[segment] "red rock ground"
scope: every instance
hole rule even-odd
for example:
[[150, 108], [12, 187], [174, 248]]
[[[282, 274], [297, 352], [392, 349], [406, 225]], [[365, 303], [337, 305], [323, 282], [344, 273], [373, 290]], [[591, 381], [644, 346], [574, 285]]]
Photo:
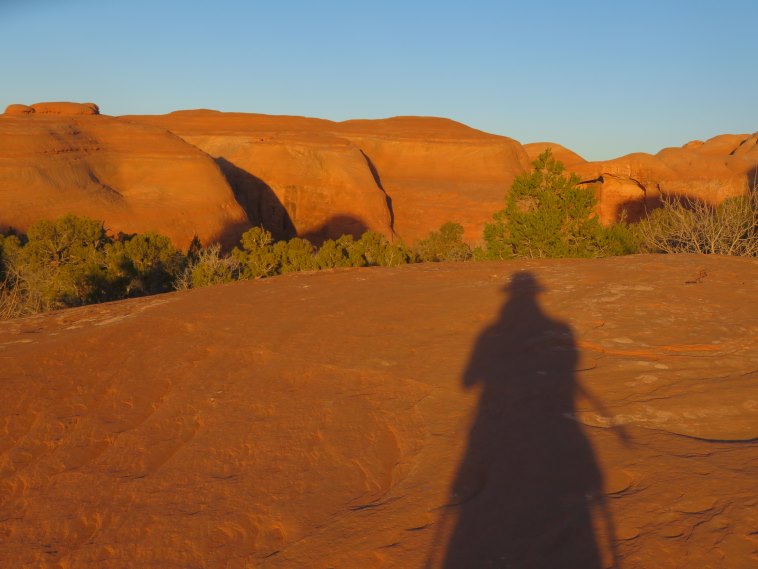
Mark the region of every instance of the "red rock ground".
[[83, 568], [502, 567], [749, 568], [758, 565], [758, 305], [755, 301], [758, 265], [754, 260], [691, 256], [637, 256], [611, 259], [421, 265], [301, 274], [69, 310], [0, 324], [0, 556], [5, 567]]

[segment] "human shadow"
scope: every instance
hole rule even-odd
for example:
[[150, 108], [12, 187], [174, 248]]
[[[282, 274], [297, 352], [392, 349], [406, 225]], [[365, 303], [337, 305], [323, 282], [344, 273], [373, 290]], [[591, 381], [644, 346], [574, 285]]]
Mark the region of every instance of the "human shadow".
[[[573, 331], [568, 324], [549, 318], [541, 309], [537, 298], [542, 289], [534, 274], [519, 271], [505, 288], [508, 296], [497, 321], [480, 334], [463, 377], [464, 389], [482, 386], [478, 407], [470, 430], [467, 447], [456, 476], [439, 527], [452, 526], [443, 561], [429, 565], [453, 568], [511, 568], [518, 569], [565, 568], [598, 569], [604, 565], [593, 522], [601, 523], [610, 544], [614, 543], [613, 523], [603, 493], [603, 477], [591, 445], [574, 416], [576, 397], [582, 390], [576, 379], [578, 353]], [[609, 555], [618, 567], [614, 548], [611, 544]], [[624, 439], [624, 431], [616, 431]]]

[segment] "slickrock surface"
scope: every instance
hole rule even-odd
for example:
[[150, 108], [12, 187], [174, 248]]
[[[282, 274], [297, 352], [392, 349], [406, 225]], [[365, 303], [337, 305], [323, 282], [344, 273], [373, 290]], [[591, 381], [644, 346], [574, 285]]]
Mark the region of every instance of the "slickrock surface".
[[50, 103], [32, 106], [37, 111], [29, 114], [7, 114], [0, 117], [0, 231], [11, 226], [23, 232], [38, 219], [52, 219], [70, 213], [102, 219], [110, 230], [129, 233], [156, 230], [170, 236], [177, 246], [187, 246], [196, 232], [204, 243], [218, 239], [232, 244], [250, 224], [220, 169], [208, 155], [165, 130], [145, 125], [130, 124], [108, 116], [76, 114], [76, 104]]
[[612, 259], [417, 265], [391, 269], [354, 269], [287, 276], [64, 311], [0, 324], [0, 556], [7, 567], [79, 568], [578, 567], [588, 568], [755, 567], [758, 562], [758, 320], [756, 260], [694, 256], [637, 256]]
[[320, 239], [370, 229], [389, 235], [393, 232], [410, 244], [449, 220], [462, 223], [467, 240], [480, 240], [483, 225], [490, 220], [493, 212], [503, 207], [504, 197], [515, 176], [529, 169], [529, 159], [519, 143], [509, 138], [485, 133], [447, 119], [427, 117], [398, 117], [381, 120], [356, 120], [339, 123], [318, 119], [207, 111], [183, 111], [159, 116], [125, 116], [122, 120], [156, 125], [171, 131], [215, 157], [231, 175], [230, 182], [249, 205], [250, 218], [260, 217], [264, 225], [280, 236], [295, 233]]

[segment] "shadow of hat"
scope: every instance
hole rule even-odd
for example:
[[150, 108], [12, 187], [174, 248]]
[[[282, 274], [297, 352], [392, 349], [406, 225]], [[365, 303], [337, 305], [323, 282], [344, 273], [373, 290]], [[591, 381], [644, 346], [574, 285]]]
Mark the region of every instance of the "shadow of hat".
[[536, 294], [545, 290], [545, 289], [531, 272], [525, 271], [521, 271], [512, 275], [510, 281], [503, 287], [503, 291], [513, 294]]

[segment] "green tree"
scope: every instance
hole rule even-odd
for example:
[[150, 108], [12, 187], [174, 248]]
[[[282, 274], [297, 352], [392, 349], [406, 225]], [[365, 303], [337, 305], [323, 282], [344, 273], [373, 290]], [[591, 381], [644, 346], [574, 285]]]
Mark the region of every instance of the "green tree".
[[77, 305], [108, 299], [108, 289], [102, 285], [108, 281], [107, 273], [106, 248], [112, 241], [107, 235], [102, 222], [69, 214], [54, 221], [39, 221], [31, 225], [27, 234], [28, 242], [15, 254], [14, 269], [21, 281], [36, 294], [40, 296], [46, 308]]
[[118, 290], [122, 296], [138, 296], [166, 292], [173, 289], [173, 283], [185, 266], [185, 256], [175, 248], [168, 237], [154, 232], [149, 232], [142, 234], [137, 234], [109, 245], [107, 249], [108, 268], [107, 275], [113, 290]]
[[295, 237], [287, 241], [280, 241], [276, 243], [273, 248], [274, 254], [279, 264], [279, 272], [283, 274], [285, 273], [317, 269], [314, 259], [315, 250], [310, 241], [302, 238]]
[[472, 255], [471, 249], [463, 240], [464, 228], [459, 224], [451, 222], [447, 222], [440, 227], [439, 231], [433, 231], [424, 239], [417, 242], [414, 247], [414, 251], [419, 259], [423, 262], [462, 261], [470, 259]]
[[352, 235], [344, 235], [335, 240], [325, 240], [317, 252], [314, 260], [317, 267], [321, 269], [352, 266], [351, 252], [355, 246], [355, 241]]
[[275, 275], [279, 270], [280, 262], [273, 245], [274, 241], [270, 232], [261, 227], [254, 227], [242, 234], [241, 243], [241, 248], [235, 247], [232, 252], [232, 256], [238, 260], [242, 267], [242, 278], [259, 278]]
[[490, 259], [560, 257], [593, 257], [634, 252], [636, 248], [635, 238], [624, 224], [610, 229], [602, 226], [594, 210], [597, 202], [593, 189], [581, 187], [579, 178], [574, 174], [566, 175], [562, 164], [554, 158], [549, 148], [533, 162], [534, 172], [516, 177], [506, 199], [506, 207], [493, 215], [493, 222], [486, 225], [484, 231], [484, 256]]
[[390, 243], [385, 236], [377, 232], [371, 231], [367, 231], [361, 237], [350, 251], [351, 263], [354, 266], [396, 266], [409, 263], [412, 259], [412, 253], [402, 242]]

